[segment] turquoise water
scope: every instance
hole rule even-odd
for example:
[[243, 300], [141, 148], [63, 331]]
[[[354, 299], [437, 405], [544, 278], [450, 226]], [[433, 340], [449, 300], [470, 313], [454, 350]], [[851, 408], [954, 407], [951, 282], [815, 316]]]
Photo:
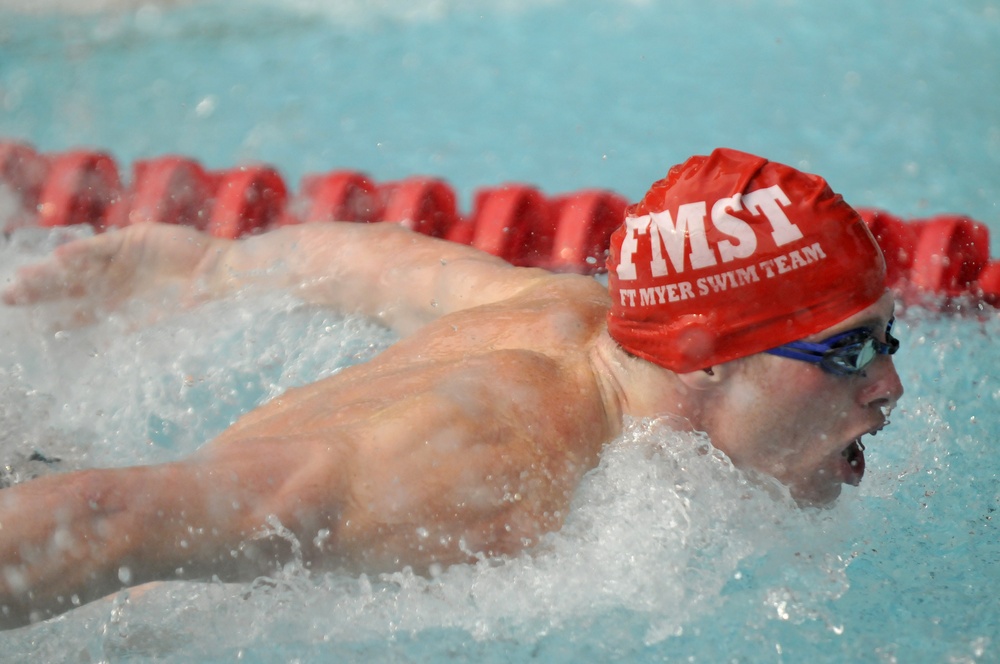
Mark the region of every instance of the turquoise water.
[[[197, 3], [85, 14], [0, 12], [0, 136], [23, 139], [48, 152], [84, 145], [110, 150], [124, 170], [135, 159], [177, 152], [219, 169], [248, 161], [272, 162], [294, 186], [303, 174], [349, 166], [383, 181], [415, 174], [439, 175], [453, 184], [467, 207], [475, 187], [525, 180], [552, 194], [601, 185], [635, 199], [674, 162], [724, 144], [822, 173], [850, 201], [912, 218], [940, 212], [964, 212], [990, 226], [997, 256], [1000, 219], [995, 201], [1000, 156], [1000, 2], [805, 2], [791, 0], [671, 2], [440, 2]], [[380, 578], [315, 577], [292, 564], [277, 581], [242, 585], [169, 584], [90, 605], [48, 623], [0, 635], [0, 648], [11, 661], [447, 661], [958, 661], [1000, 661], [998, 478], [994, 449], [1000, 431], [996, 312], [952, 318], [909, 310], [900, 325], [905, 349], [896, 362], [908, 390], [888, 429], [871, 441], [866, 480], [829, 511], [805, 512], [731, 468], [723, 457], [697, 453], [704, 441], [672, 434], [660, 423], [641, 423], [609, 450], [581, 488], [567, 526], [529, 556], [450, 569], [429, 580], [405, 572]], [[392, 340], [382, 330], [274, 296], [244, 296], [135, 330], [141, 305], [82, 330], [56, 332], [60, 310], [0, 310], [0, 461], [28, 473], [48, 470], [25, 460], [35, 448], [61, 460], [60, 468], [155, 462], [183, 456], [256, 403], [377, 352]], [[59, 241], [59, 234], [25, 230], [0, 244], [0, 280]]]

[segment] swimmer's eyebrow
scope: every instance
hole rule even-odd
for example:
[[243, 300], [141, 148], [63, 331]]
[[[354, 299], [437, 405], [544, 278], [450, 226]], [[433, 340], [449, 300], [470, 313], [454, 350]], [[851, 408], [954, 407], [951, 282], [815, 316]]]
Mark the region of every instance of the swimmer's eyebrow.
[[858, 328], [863, 327], [872, 329], [874, 331], [879, 331], [884, 329], [890, 321], [894, 320], [894, 315], [892, 313], [887, 317], [879, 315], [874, 315], [857, 322], [855, 325], [851, 326], [851, 328]]

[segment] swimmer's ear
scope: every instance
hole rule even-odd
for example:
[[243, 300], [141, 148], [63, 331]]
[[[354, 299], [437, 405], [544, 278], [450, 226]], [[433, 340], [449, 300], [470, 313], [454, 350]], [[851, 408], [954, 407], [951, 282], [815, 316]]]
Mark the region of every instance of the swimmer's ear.
[[717, 365], [685, 373], [677, 373], [678, 378], [689, 388], [695, 390], [703, 390], [712, 388], [718, 386], [726, 376], [726, 367]]

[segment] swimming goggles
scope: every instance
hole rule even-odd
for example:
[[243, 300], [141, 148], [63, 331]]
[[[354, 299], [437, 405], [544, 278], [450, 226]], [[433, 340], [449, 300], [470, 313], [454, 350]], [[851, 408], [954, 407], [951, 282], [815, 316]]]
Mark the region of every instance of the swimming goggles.
[[862, 375], [865, 368], [880, 354], [891, 355], [899, 349], [899, 341], [891, 335], [894, 319], [889, 321], [885, 333], [886, 343], [881, 342], [875, 338], [870, 328], [856, 328], [830, 337], [819, 342], [795, 341], [763, 352], [783, 357], [818, 364], [824, 371], [836, 375]]

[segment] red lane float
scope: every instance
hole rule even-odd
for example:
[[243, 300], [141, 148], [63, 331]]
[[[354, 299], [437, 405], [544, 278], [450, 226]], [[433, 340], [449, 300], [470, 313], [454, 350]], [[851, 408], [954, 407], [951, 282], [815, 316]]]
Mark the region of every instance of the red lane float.
[[470, 245], [521, 266], [542, 266], [548, 262], [551, 252], [555, 229], [549, 204], [538, 189], [527, 185], [510, 184], [495, 188], [485, 188], [478, 190], [475, 196], [472, 217], [474, 229]]
[[887, 269], [887, 285], [895, 289], [905, 303], [948, 308], [955, 304], [961, 304], [963, 299], [978, 299], [995, 303], [997, 298], [987, 294], [993, 292], [993, 272], [980, 278], [989, 261], [989, 235], [987, 227], [963, 215], [944, 215], [905, 222], [882, 210], [863, 209], [859, 210], [882, 249], [886, 259]]
[[987, 303], [993, 306], [1000, 306], [1000, 261], [995, 260], [990, 262], [980, 271], [977, 281], [972, 290]]
[[210, 218], [205, 230], [215, 237], [233, 239], [249, 234], [259, 232], [278, 222], [284, 210], [288, 195], [283, 179], [272, 167], [257, 165], [242, 167], [220, 174]]
[[99, 230], [104, 228], [105, 214], [111, 205], [116, 202], [121, 194], [121, 185], [116, 164], [110, 156], [101, 152], [79, 150], [58, 154], [50, 160], [50, 169], [39, 197], [37, 225], [44, 227], [64, 226], [87, 223]]
[[473, 221], [467, 219], [459, 218], [443, 238], [449, 241], [466, 245], [471, 245], [475, 234], [475, 225]]
[[[215, 173], [206, 171], [198, 162], [179, 156], [165, 156], [135, 162], [130, 185], [124, 192], [114, 159], [101, 151], [76, 150], [54, 155], [41, 155], [24, 142], [0, 140], [0, 224], [4, 233], [23, 225], [58, 226], [87, 223], [98, 229], [150, 221], [196, 226], [218, 237], [235, 238], [282, 224], [333, 220], [400, 223], [424, 234], [474, 246], [518, 265], [591, 274], [603, 271], [610, 235], [621, 222], [628, 202], [611, 191], [585, 190], [549, 198], [533, 185], [511, 184], [477, 190], [471, 215], [464, 219], [457, 208], [455, 191], [442, 179], [418, 176], [379, 185], [363, 173], [347, 170], [305, 176], [293, 201], [279, 173], [268, 165], [249, 166]], [[962, 215], [943, 215], [923, 220], [903, 220], [882, 210], [864, 209], [859, 211], [885, 253], [888, 283], [905, 301], [949, 310], [971, 299], [1000, 306], [1000, 261], [990, 261], [988, 227]]]
[[12, 196], [14, 209], [8, 211], [9, 216], [1, 231], [8, 231], [21, 226], [34, 224], [38, 204], [44, 183], [47, 178], [49, 167], [47, 159], [38, 153], [29, 145], [23, 143], [0, 141], [0, 190], [3, 196]]
[[612, 192], [600, 190], [585, 190], [580, 192], [556, 197], [551, 200], [552, 214], [556, 220], [556, 231], [547, 265], [542, 266], [555, 271], [576, 272], [595, 274], [604, 270], [611, 235], [624, 219], [627, 199]]
[[147, 221], [192, 226], [203, 230], [206, 226], [217, 179], [211, 175], [196, 161], [178, 156], [163, 156], [134, 163], [130, 188], [108, 213], [107, 226], [120, 226]]
[[900, 287], [907, 278], [913, 264], [918, 236], [918, 231], [916, 227], [885, 211], [874, 209], [858, 209], [859, 212], [871, 231], [882, 251], [886, 262], [886, 281], [888, 286], [893, 288]]
[[408, 179], [382, 184], [378, 189], [383, 206], [380, 220], [400, 223], [415, 231], [437, 238], [446, 238], [459, 219], [455, 193], [447, 183], [437, 178], [413, 177]]
[[913, 264], [909, 274], [909, 280], [913, 286], [922, 291], [941, 294], [952, 298], [970, 293], [970, 288], [989, 260], [989, 242], [988, 229], [965, 216], [955, 215], [942, 215], [931, 219], [918, 221], [920, 232], [916, 246]]
[[300, 195], [293, 200], [287, 213], [279, 223], [285, 225], [292, 223], [339, 221], [349, 221], [367, 223], [377, 221], [382, 215], [382, 206], [376, 185], [366, 174], [348, 170], [338, 170], [320, 175], [308, 175], [303, 178], [300, 185]]

